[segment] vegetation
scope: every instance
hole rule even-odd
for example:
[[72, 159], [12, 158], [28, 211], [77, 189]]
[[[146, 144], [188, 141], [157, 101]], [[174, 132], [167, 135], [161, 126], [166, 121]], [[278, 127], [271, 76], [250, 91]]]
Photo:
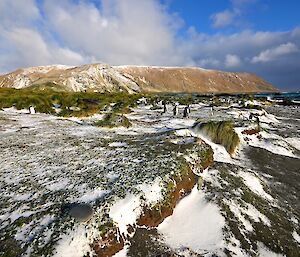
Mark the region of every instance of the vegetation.
[[200, 125], [200, 131], [208, 136], [214, 143], [223, 145], [230, 154], [233, 154], [240, 141], [239, 138], [237, 134], [234, 130], [234, 126], [232, 122], [230, 121], [208, 121], [210, 122], [202, 123]]
[[32, 87], [24, 89], [18, 90], [19, 89], [3, 88], [0, 89], [0, 108], [8, 108], [13, 106], [18, 109], [26, 109], [33, 105], [37, 112], [53, 114], [57, 111], [59, 116], [87, 116], [104, 111], [110, 106], [112, 106], [112, 111], [119, 113], [126, 113], [130, 112], [130, 108], [135, 107], [137, 100], [141, 97], [139, 94], [131, 95], [124, 93], [108, 93], [86, 92], [61, 92], [49, 87], [44, 88], [36, 87]]
[[251, 110], [251, 109], [258, 110], [263, 110], [263, 107], [259, 105], [249, 104], [245, 105], [247, 104], [244, 104], [243, 108]]
[[63, 86], [53, 83], [49, 83], [34, 85], [28, 88], [19, 89], [7, 88], [0, 88], [0, 108], [7, 108], [13, 106], [18, 109], [26, 109], [33, 105], [38, 113], [56, 114], [63, 117], [73, 116], [80, 117], [94, 115], [92, 114], [103, 112], [113, 112], [121, 114], [125, 114], [131, 112], [131, 108], [135, 107], [139, 98], [144, 97], [147, 99], [147, 104], [152, 105], [152, 109], [162, 109], [161, 101], [169, 104], [178, 102], [177, 103], [184, 105], [193, 104], [201, 102], [210, 103], [215, 106], [219, 106], [221, 102], [217, 96], [209, 95], [190, 94], [180, 93], [176, 94], [172, 93], [130, 94], [123, 92], [107, 93], [91, 92], [71, 92], [65, 91]]
[[110, 127], [108, 128], [117, 127], [124, 127], [128, 128], [132, 125], [128, 119], [128, 118], [123, 115], [118, 114], [111, 112], [113, 113], [109, 113], [104, 116], [104, 119], [98, 121], [94, 123], [94, 125], [102, 127]]

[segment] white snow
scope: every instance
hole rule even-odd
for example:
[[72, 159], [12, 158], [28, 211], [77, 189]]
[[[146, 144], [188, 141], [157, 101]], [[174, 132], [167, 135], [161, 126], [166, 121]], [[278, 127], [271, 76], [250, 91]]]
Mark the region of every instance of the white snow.
[[245, 106], [252, 105], [256, 105], [260, 106], [261, 104], [261, 103], [255, 100], [247, 100], [246, 102], [245, 100], [245, 104], [244, 102]]
[[150, 204], [154, 204], [158, 202], [158, 201], [162, 199], [162, 187], [160, 186], [161, 180], [162, 179], [157, 178], [154, 182], [150, 183], [144, 183], [138, 187], [142, 191], [143, 191], [146, 201], [146, 203]]
[[128, 247], [129, 246], [125, 246], [123, 249], [114, 255], [112, 256], [115, 257], [127, 257]]
[[299, 222], [298, 222], [297, 218], [293, 216], [292, 218], [291, 216], [291, 221], [296, 224], [298, 225]]
[[[263, 131], [259, 132], [260, 139], [257, 135], [246, 135], [242, 134], [242, 131], [250, 128], [240, 127], [239, 128], [235, 128], [236, 133], [238, 134], [241, 140], [241, 144], [244, 148], [248, 145], [255, 147], [258, 147], [266, 150], [275, 154], [282, 155], [295, 158], [299, 158], [298, 156], [293, 153], [293, 150], [290, 145], [292, 141], [294, 144], [296, 140], [289, 141], [280, 136]], [[297, 148], [297, 144], [295, 145], [296, 147], [294, 148]]]
[[39, 73], [46, 73], [52, 70], [57, 69], [65, 70], [67, 69], [74, 68], [74, 66], [58, 65], [49, 65], [47, 66], [40, 66], [27, 68], [23, 69], [23, 70], [22, 74], [25, 75], [29, 75], [29, 74], [38, 72]]
[[17, 201], [24, 201], [30, 199], [30, 196], [32, 196], [32, 193], [27, 193], [23, 194], [17, 194], [13, 196], [13, 199]]
[[175, 131], [175, 133], [177, 136], [186, 137], [194, 137], [202, 139], [204, 142], [210, 145], [214, 153], [214, 160], [218, 162], [233, 163], [234, 163], [234, 161], [231, 157], [229, 153], [227, 151], [224, 146], [217, 144], [213, 143], [212, 141], [202, 134], [198, 133], [195, 132], [192, 128], [190, 129], [186, 128], [188, 129], [180, 129]]
[[227, 246], [228, 250], [229, 250], [235, 254], [235, 255], [232, 256], [243, 257], [249, 257], [249, 255], [245, 253], [245, 252], [241, 247], [240, 241], [235, 238], [236, 237], [231, 237], [230, 239], [229, 237], [229, 242]]
[[239, 203], [233, 200], [228, 200], [224, 199], [223, 202], [228, 205], [230, 209], [235, 215], [242, 223], [247, 231], [253, 231], [253, 228], [250, 222], [246, 217], [248, 216], [252, 221], [257, 222], [262, 222], [267, 226], [271, 226], [271, 222], [270, 221], [265, 215], [261, 213], [252, 205], [247, 203], [245, 207], [240, 206]]
[[[198, 175], [204, 179], [202, 180], [204, 180], [211, 183], [213, 185], [217, 187], [222, 188], [222, 186], [219, 182], [218, 180], [219, 172], [218, 170], [214, 169], [207, 168], [207, 169], [202, 172], [202, 173], [196, 175]], [[224, 183], [226, 182], [224, 181], [223, 181]]]
[[68, 178], [64, 178], [59, 181], [55, 181], [52, 183], [48, 185], [46, 185], [46, 188], [52, 191], [58, 191], [63, 189], [66, 188], [69, 183], [70, 182]]
[[127, 146], [127, 143], [123, 142], [112, 142], [114, 143], [110, 143], [109, 146], [112, 147], [123, 147]]
[[87, 192], [77, 200], [80, 202], [83, 202], [88, 203], [96, 200], [103, 197], [105, 195], [110, 191], [105, 190], [97, 189], [94, 190], [90, 192]]
[[[180, 66], [153, 66], [137, 65], [120, 65], [118, 66], [111, 66], [113, 67], [121, 69], [134, 68], [139, 68], [156, 69], [162, 69], [160, 70], [169, 69], [182, 69], [182, 67]], [[188, 67], [188, 69], [194, 69], [203, 71], [207, 71], [208, 72], [213, 71], [213, 70], [201, 68], [202, 67]]]
[[300, 244], [300, 238], [299, 234], [295, 231], [294, 230], [292, 234], [294, 239]]
[[267, 123], [267, 124], [274, 123], [280, 123], [280, 122], [277, 118], [277, 117], [271, 114], [266, 113], [266, 114], [259, 117], [260, 122]]
[[275, 253], [268, 249], [263, 243], [260, 242], [256, 245], [258, 245], [258, 249], [259, 257], [284, 257], [284, 255]]
[[239, 174], [239, 175], [244, 181], [245, 185], [247, 185], [250, 190], [264, 198], [271, 201], [273, 200], [273, 197], [264, 191], [263, 187], [259, 178], [249, 172], [240, 171]]
[[231, 201], [229, 205], [229, 207], [231, 211], [232, 212], [233, 212], [236, 217], [242, 222], [246, 230], [252, 232], [253, 230], [253, 228], [250, 222], [250, 221], [247, 220], [244, 216], [242, 211], [241, 210], [241, 209], [235, 202]]
[[76, 227], [75, 230], [69, 231], [69, 233], [64, 234], [60, 240], [58, 242], [54, 256], [55, 257], [80, 257], [85, 256], [88, 252], [92, 252], [91, 251], [90, 245], [91, 243], [89, 239], [90, 238], [86, 237], [86, 233], [90, 232], [85, 228], [85, 226], [81, 224]]
[[[84, 162], [79, 158], [72, 163], [74, 171], [74, 177], [68, 176], [64, 173], [54, 179], [48, 179], [48, 175], [54, 175], [59, 171], [65, 169], [64, 165], [42, 172], [38, 170], [31, 171], [39, 180], [40, 185], [54, 193], [61, 189], [74, 189], [75, 195], [69, 198], [77, 201], [89, 203], [103, 197], [110, 191], [89, 185], [86, 180], [80, 181], [80, 185], [74, 183], [73, 178], [77, 181], [92, 168], [110, 165], [103, 157], [107, 154], [112, 155], [129, 149], [128, 145], [115, 135], [155, 133], [175, 129], [174, 133], [180, 138], [172, 141], [177, 144], [193, 142], [196, 136], [210, 144], [214, 152], [214, 161], [236, 164], [236, 159], [232, 159], [224, 147], [213, 143], [202, 135], [195, 134], [191, 128], [195, 120], [194, 118], [186, 119], [175, 118], [170, 115], [170, 108], [168, 114], [160, 115], [159, 111], [149, 110], [148, 106], [138, 109], [127, 117], [133, 120], [134, 125], [130, 129], [120, 128], [111, 129], [91, 127], [87, 122], [89, 118], [74, 119], [70, 122], [51, 116], [18, 114], [30, 112], [26, 110], [19, 111], [14, 108], [5, 109], [4, 115], [15, 118], [20, 126], [25, 126], [31, 129], [42, 128], [47, 132], [48, 126], [56, 125], [53, 131], [57, 132], [63, 127], [64, 133], [70, 137], [71, 142], [75, 142], [71, 137], [80, 139], [79, 146], [54, 146], [51, 151], [45, 153], [37, 152], [32, 161], [27, 165], [31, 165], [42, 157], [54, 155], [60, 156], [60, 152], [77, 154], [79, 149], [86, 149], [90, 146], [88, 142], [92, 142], [99, 137], [111, 140], [108, 148], [100, 146], [94, 148], [98, 155], [86, 157]], [[222, 256], [222, 250], [225, 244], [222, 232], [225, 222], [216, 204], [206, 201], [204, 192], [198, 191], [195, 187], [190, 195], [181, 200], [175, 209], [174, 214], [165, 220], [158, 228], [159, 232], [164, 236], [167, 244], [174, 248], [189, 247], [200, 254], [204, 254], [208, 251]], [[134, 224], [141, 213], [141, 205], [145, 202], [139, 197], [144, 196], [147, 204], [153, 204], [161, 199], [161, 180], [157, 179], [135, 187], [142, 192], [137, 195], [127, 194], [124, 199], [115, 198], [110, 209], [109, 214], [122, 233], [127, 234], [127, 225]], [[91, 229], [76, 225], [75, 230], [64, 234], [58, 243], [56, 256], [82, 256], [89, 251], [91, 242], [90, 233]], [[256, 135], [250, 136], [241, 135], [242, 128], [238, 128], [239, 133], [244, 148], [248, 145], [243, 138], [248, 137], [250, 145], [263, 148], [276, 153], [294, 157], [292, 146], [299, 150], [299, 138], [283, 138], [267, 132], [261, 132], [262, 139], [258, 139]], [[231, 210], [243, 224], [247, 231], [254, 231], [250, 221], [262, 222], [269, 227], [271, 224], [270, 220], [253, 206], [249, 204], [244, 208], [233, 201], [228, 204]], [[246, 186], [255, 193], [271, 201], [273, 200], [272, 196], [265, 192], [262, 180], [253, 172], [240, 172], [236, 175], [242, 177]], [[0, 219], [13, 221], [22, 216], [27, 217], [37, 212], [25, 207], [12, 211], [8, 211], [5, 215], [0, 215]], [[205, 180], [221, 188], [221, 183], [217, 179], [219, 171], [215, 170], [207, 170], [199, 175]], [[33, 192], [29, 193], [21, 189], [12, 198], [18, 201], [27, 201], [33, 198]], [[113, 181], [117, 178], [123, 179], [122, 174], [118, 174], [112, 169], [104, 174], [99, 174], [106, 180]], [[12, 176], [8, 172], [4, 179], [9, 183], [21, 181], [21, 176]], [[49, 143], [54, 135], [43, 132], [43, 144]], [[272, 256], [270, 252], [262, 245], [259, 249], [261, 256]], [[24, 238], [28, 229], [24, 226], [22, 231], [18, 231], [17, 238]], [[128, 249], [124, 249], [114, 256], [121, 257], [126, 256]], [[233, 247], [238, 256], [244, 256], [240, 247]], [[142, 158], [133, 158], [131, 164], [142, 162]], [[47, 222], [51, 222], [50, 217], [45, 217], [43, 224], [47, 227]], [[292, 237], [299, 242], [299, 236], [295, 230]], [[80, 166], [82, 163], [88, 168], [83, 170]], [[73, 122], [79, 122], [85, 126], [79, 126]], [[126, 154], [123, 158], [132, 158]], [[18, 161], [26, 157], [26, 153]], [[7, 162], [7, 166], [14, 164]], [[276, 122], [275, 117], [271, 122]], [[74, 126], [70, 130], [68, 126]], [[87, 231], [88, 237], [84, 236]], [[84, 142], [80, 141], [84, 137]]]
[[218, 162], [230, 163], [234, 163], [234, 161], [231, 157], [229, 153], [227, 151], [224, 146], [217, 144], [214, 143], [209, 139], [203, 135], [198, 133], [195, 135], [200, 138], [205, 142], [210, 145], [214, 153], [214, 160]]
[[224, 218], [220, 213], [218, 206], [213, 203], [206, 201], [204, 193], [197, 190], [196, 185], [190, 194], [179, 202], [174, 211], [173, 215], [165, 219], [165, 221], [158, 226], [158, 232], [162, 234], [165, 240], [165, 242], [173, 248], [179, 248], [183, 246], [188, 247], [193, 251], [200, 253], [205, 253], [206, 251], [222, 253], [220, 252], [224, 245], [222, 229], [225, 224]]
[[[38, 212], [36, 211], [24, 211], [24, 208], [19, 208], [19, 209], [9, 214], [8, 215], [9, 219], [10, 217], [11, 222], [13, 222], [19, 218], [22, 217], [28, 217]], [[7, 219], [7, 217], [4, 217], [4, 219]]]
[[127, 194], [125, 198], [117, 201], [113, 205], [110, 210], [109, 215], [117, 225], [119, 228], [121, 235], [123, 232], [126, 236], [127, 232], [127, 225], [132, 225], [134, 224], [141, 213], [140, 199], [138, 195]]
[[189, 129], [180, 129], [175, 131], [175, 135], [183, 137], [188, 137], [192, 136], [192, 131]]
[[293, 137], [291, 138], [287, 138], [285, 139], [289, 144], [295, 148], [300, 151], [300, 138]]
[[245, 213], [252, 219], [256, 222], [260, 222], [262, 221], [265, 225], [270, 226], [271, 226], [271, 223], [269, 219], [264, 215], [257, 210], [253, 205], [249, 204], [247, 204], [246, 208], [243, 208], [243, 212]]
[[4, 113], [5, 112], [14, 113], [20, 113], [27, 114], [29, 113], [29, 109], [21, 109], [19, 110], [14, 107], [9, 107], [11, 108], [3, 108]]

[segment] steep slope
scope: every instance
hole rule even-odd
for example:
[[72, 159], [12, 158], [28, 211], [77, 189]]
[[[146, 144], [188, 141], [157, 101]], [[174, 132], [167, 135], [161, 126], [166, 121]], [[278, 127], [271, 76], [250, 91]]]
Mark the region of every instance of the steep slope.
[[245, 73], [235, 73], [201, 69], [202, 68], [183, 68], [132, 66], [110, 66], [106, 64], [92, 64], [76, 67], [64, 66], [60, 65], [46, 66], [20, 69], [8, 74], [0, 76], [0, 87], [22, 88], [35, 86], [42, 87], [51, 87], [58, 90], [73, 91], [85, 91], [108, 92], [124, 91], [129, 93], [144, 92], [197, 92], [201, 93], [218, 92], [232, 93], [237, 92], [271, 92], [276, 90], [273, 86], [262, 79], [253, 74]]
[[140, 85], [142, 91], [149, 92], [226, 92], [230, 93], [237, 92], [254, 92], [273, 91], [277, 90], [273, 86], [257, 76], [253, 74], [245, 73], [240, 73], [226, 72], [196, 68], [181, 68], [147, 67], [125, 66], [120, 66], [115, 68], [120, 72], [128, 75]]
[[91, 91], [108, 92], [123, 91], [131, 93], [138, 92], [140, 89], [137, 84], [119, 73], [117, 70], [105, 64], [93, 64], [89, 65], [85, 65], [77, 67], [65, 66], [58, 65], [37, 67], [22, 69], [16, 71], [0, 77], [0, 87], [10, 87], [19, 89], [22, 88], [34, 86], [41, 86], [39, 87], [48, 86], [54, 87], [57, 89], [68, 91]]

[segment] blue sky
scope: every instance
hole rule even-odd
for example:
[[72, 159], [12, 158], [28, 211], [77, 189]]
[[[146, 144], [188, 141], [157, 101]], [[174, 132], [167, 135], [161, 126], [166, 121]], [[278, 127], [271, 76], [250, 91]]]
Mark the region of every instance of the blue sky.
[[299, 15], [300, 1], [293, 0], [138, 0], [0, 0], [0, 74], [22, 67], [56, 64], [75, 65], [96, 62], [104, 62], [113, 65], [133, 64], [138, 65], [182, 66], [195, 66], [205, 68], [256, 73], [283, 90], [300, 90], [300, 20]]
[[[239, 26], [230, 26], [230, 29], [226, 28], [225, 32], [229, 31], [234, 32], [244, 29], [248, 29], [270, 31], [278, 31], [290, 30], [300, 25], [300, 19], [299, 15], [300, 7], [300, 0], [265, 0], [263, 1], [255, 1], [249, 2], [245, 11], [241, 17], [244, 23]], [[173, 0], [168, 3], [171, 11], [179, 13], [182, 18], [184, 19], [186, 27], [193, 26], [202, 32], [212, 34], [220, 32], [218, 28], [213, 28], [210, 17], [214, 13], [221, 12], [224, 10], [232, 8], [232, 2], [228, 0]]]

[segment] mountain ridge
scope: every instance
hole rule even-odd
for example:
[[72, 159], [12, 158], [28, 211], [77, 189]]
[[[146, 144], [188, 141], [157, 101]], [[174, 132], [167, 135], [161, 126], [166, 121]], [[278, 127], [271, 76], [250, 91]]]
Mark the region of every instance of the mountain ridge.
[[205, 69], [198, 67], [172, 67], [150, 66], [136, 66], [132, 65], [112, 66], [100, 63], [77, 66], [53, 65], [23, 68], [0, 76], [0, 88], [5, 87], [21, 89], [36, 86], [46, 87], [50, 85], [60, 90], [65, 91], [119, 92], [119, 91], [131, 93], [150, 92], [155, 92], [218, 93], [239, 93], [262, 92], [271, 92], [278, 91], [276, 88], [256, 75], [244, 72], [229, 72]]

